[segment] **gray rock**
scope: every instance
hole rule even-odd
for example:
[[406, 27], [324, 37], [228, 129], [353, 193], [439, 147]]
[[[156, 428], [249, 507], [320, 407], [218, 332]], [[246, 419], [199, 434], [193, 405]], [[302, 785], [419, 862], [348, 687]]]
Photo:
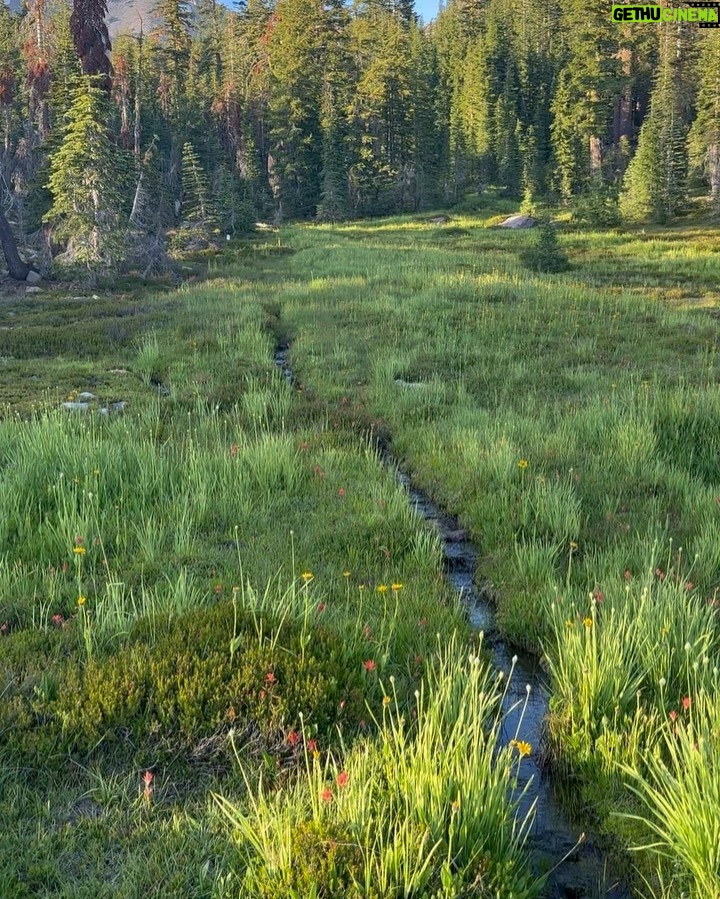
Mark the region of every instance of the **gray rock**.
[[78, 394], [78, 400], [85, 402], [96, 399], [96, 396], [92, 393], [88, 391], [84, 391]]
[[120, 413], [124, 412], [127, 406], [127, 401], [116, 401], [107, 406], [102, 407], [99, 411], [102, 416], [107, 416], [111, 413]]
[[518, 229], [535, 227], [537, 225], [537, 221], [530, 216], [517, 214], [509, 217], [500, 224], [501, 227], [513, 229]]
[[26, 282], [31, 285], [36, 285], [42, 280], [42, 276], [37, 272], [31, 269], [26, 278]]
[[90, 409], [89, 403], [85, 402], [74, 402], [68, 401], [62, 403], [62, 407], [69, 411], [76, 411], [78, 412], [85, 413]]
[[41, 293], [42, 291], [40, 287], [36, 286], [28, 286], [30, 287], [26, 287], [26, 294], [34, 294]]

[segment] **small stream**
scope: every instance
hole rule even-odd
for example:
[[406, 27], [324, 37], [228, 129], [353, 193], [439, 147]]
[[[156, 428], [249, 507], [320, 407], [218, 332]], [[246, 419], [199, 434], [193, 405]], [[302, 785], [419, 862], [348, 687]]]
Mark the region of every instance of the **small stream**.
[[[477, 590], [474, 583], [478, 552], [456, 519], [448, 515], [412, 484], [410, 477], [399, 469], [390, 457], [386, 461], [395, 468], [397, 480], [405, 487], [412, 505], [423, 518], [437, 529], [442, 542], [446, 576], [460, 595], [473, 628], [484, 631], [484, 646], [490, 650], [494, 666], [508, 675], [513, 668], [510, 686], [505, 697], [502, 741], [506, 743], [514, 737], [522, 714], [519, 736], [533, 746], [533, 753], [521, 763], [518, 793], [528, 788], [522, 797], [519, 810], [521, 816], [527, 812], [532, 802], [536, 803], [535, 820], [528, 843], [540, 871], [559, 866], [550, 874], [546, 895], [551, 899], [631, 899], [632, 894], [628, 886], [609, 870], [606, 858], [587, 836], [581, 840], [584, 829], [570, 821], [556, 799], [551, 778], [539, 765], [545, 718], [548, 710], [548, 690], [537, 657], [511, 648], [500, 636], [495, 626], [493, 607]], [[523, 712], [528, 684], [531, 688], [528, 701]]]
[[[509, 647], [495, 627], [493, 606], [477, 590], [474, 582], [477, 563], [477, 550], [456, 519], [449, 515], [412, 484], [410, 476], [399, 468], [396, 460], [384, 450], [380, 456], [381, 461], [394, 471], [396, 479], [407, 491], [410, 502], [422, 518], [437, 530], [442, 543], [446, 576], [461, 598], [473, 628], [484, 631], [484, 646], [490, 650], [494, 666], [506, 674], [513, 673], [504, 701], [503, 742], [507, 743], [515, 736], [521, 714], [519, 737], [531, 744], [533, 751], [521, 764], [518, 794], [523, 792], [518, 813], [523, 816], [535, 801], [535, 819], [528, 841], [538, 872], [552, 869], [544, 895], [549, 899], [632, 899], [632, 893], [625, 882], [612, 874], [607, 858], [585, 833], [583, 827], [571, 822], [556, 799], [551, 777], [539, 765], [549, 698], [544, 676], [536, 657]], [[274, 360], [289, 385], [295, 380], [289, 361], [289, 345], [283, 344], [277, 348]], [[531, 691], [526, 705], [527, 684]]]

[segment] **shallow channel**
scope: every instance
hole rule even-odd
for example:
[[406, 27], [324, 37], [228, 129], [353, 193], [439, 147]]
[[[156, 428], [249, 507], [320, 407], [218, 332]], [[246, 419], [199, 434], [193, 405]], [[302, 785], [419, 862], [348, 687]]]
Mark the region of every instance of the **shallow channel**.
[[[396, 480], [407, 490], [409, 502], [423, 519], [436, 529], [442, 544], [446, 577], [459, 595], [468, 615], [471, 627], [484, 632], [483, 645], [491, 652], [493, 666], [507, 677], [512, 674], [504, 701], [503, 742], [513, 739], [519, 726], [519, 737], [532, 745], [532, 754], [522, 760], [517, 791], [522, 795], [519, 810], [522, 817], [535, 802], [535, 818], [528, 842], [538, 872], [551, 870], [544, 895], [548, 899], [632, 899], [632, 892], [622, 879], [613, 875], [610, 862], [587, 834], [581, 824], [571, 822], [556, 798], [551, 776], [539, 764], [549, 697], [544, 675], [536, 657], [513, 648], [502, 639], [495, 625], [493, 605], [475, 588], [477, 550], [455, 518], [449, 515], [417, 488], [388, 452], [383, 450], [378, 459], [395, 473]], [[282, 344], [275, 352], [275, 363], [289, 384], [295, 380], [289, 361], [290, 345]]]

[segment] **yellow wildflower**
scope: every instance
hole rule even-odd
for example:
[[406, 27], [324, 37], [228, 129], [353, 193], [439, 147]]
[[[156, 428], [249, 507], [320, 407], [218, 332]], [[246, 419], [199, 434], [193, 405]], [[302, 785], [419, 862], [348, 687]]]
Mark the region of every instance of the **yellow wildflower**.
[[591, 628], [593, 623], [591, 618], [587, 617], [586, 617], [583, 622], [586, 628]]
[[532, 751], [532, 747], [530, 743], [525, 741], [511, 740], [510, 742], [510, 746], [516, 748], [521, 758], [525, 756], [529, 756]]
[[78, 607], [81, 607], [85, 605], [86, 601], [86, 597], [82, 595], [81, 594], [78, 598], [77, 603]]
[[347, 570], [343, 572], [343, 577], [347, 579], [348, 578], [351, 576], [351, 572], [348, 570]]
[[73, 553], [76, 555], [81, 556], [87, 553], [85, 547], [81, 546], [75, 546], [73, 549]]
[[518, 463], [518, 467], [522, 470], [526, 469], [528, 466], [528, 461], [524, 459], [520, 459]]
[[401, 583], [394, 583], [391, 586], [391, 588], [395, 593], [403, 588], [403, 584]]
[[387, 591], [388, 587], [384, 584], [380, 584], [377, 588], [377, 592], [382, 593], [388, 592]]
[[313, 578], [314, 580], [314, 576], [312, 572], [307, 571], [302, 573], [301, 577], [305, 583], [309, 583]]

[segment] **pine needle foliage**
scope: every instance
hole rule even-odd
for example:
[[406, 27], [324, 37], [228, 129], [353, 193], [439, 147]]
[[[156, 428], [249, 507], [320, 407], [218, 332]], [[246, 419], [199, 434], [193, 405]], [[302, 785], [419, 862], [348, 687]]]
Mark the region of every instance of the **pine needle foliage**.
[[124, 226], [123, 215], [125, 158], [112, 139], [107, 128], [108, 110], [106, 96], [93, 77], [84, 76], [80, 81], [67, 116], [67, 122], [59, 149], [51, 156], [48, 186], [52, 194], [52, 206], [44, 219], [55, 227], [55, 235], [68, 241], [68, 251], [73, 261], [81, 262], [89, 268], [95, 267], [114, 268], [122, 258]]

